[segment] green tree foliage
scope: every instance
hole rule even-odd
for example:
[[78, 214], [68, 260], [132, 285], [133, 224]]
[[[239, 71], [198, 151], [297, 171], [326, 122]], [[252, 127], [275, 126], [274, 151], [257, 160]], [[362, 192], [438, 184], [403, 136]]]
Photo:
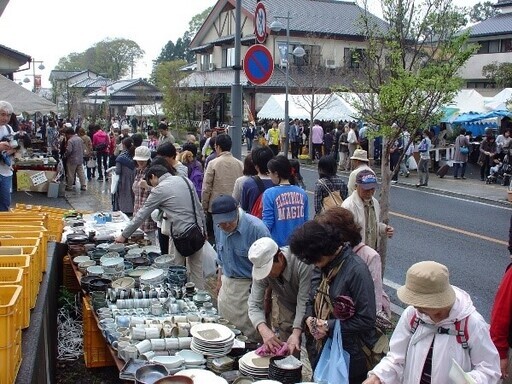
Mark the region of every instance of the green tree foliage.
[[74, 52], [65, 57], [61, 58], [56, 68], [58, 70], [81, 70], [88, 69], [117, 81], [128, 74], [133, 70], [137, 60], [143, 58], [144, 52], [135, 41], [127, 39], [106, 39], [97, 43], [83, 52], [79, 53]]
[[176, 60], [174, 61], [166, 61], [158, 64], [155, 71], [156, 85], [163, 94], [163, 100], [162, 105], [165, 113], [171, 120], [172, 125], [176, 127], [178, 131], [187, 131], [191, 125], [190, 122], [196, 118], [195, 114], [196, 106], [200, 101], [200, 96], [195, 92], [189, 91], [180, 83], [188, 74], [179, 69], [187, 63], [183, 60]]
[[508, 87], [512, 87], [512, 63], [508, 62], [499, 63], [495, 62], [496, 63], [489, 64], [483, 67], [482, 74], [487, 78], [492, 80], [498, 87], [502, 87], [504, 88]]
[[[457, 76], [457, 72], [476, 50], [476, 46], [468, 44], [468, 34], [461, 34], [460, 30], [465, 24], [464, 13], [449, 0], [424, 0], [420, 3], [413, 0], [383, 0], [381, 4], [387, 27], [374, 23], [370, 17], [363, 17], [362, 27], [368, 46], [360, 58], [361, 81], [356, 81], [356, 92], [358, 96], [353, 102], [361, 118], [375, 127], [383, 138], [382, 167], [381, 212], [383, 221], [388, 222], [390, 180], [389, 159], [390, 149], [401, 136], [404, 131], [408, 131], [414, 138], [419, 131], [429, 128], [439, 121], [443, 106], [452, 100], [462, 84], [462, 80]], [[386, 241], [382, 241], [380, 250], [385, 266]], [[364, 9], [368, 10], [367, 2]]]
[[497, 16], [500, 12], [499, 10], [493, 7], [493, 3], [489, 1], [484, 1], [483, 3], [479, 2], [472, 7], [469, 14], [471, 22], [480, 22], [485, 20], [491, 17]]

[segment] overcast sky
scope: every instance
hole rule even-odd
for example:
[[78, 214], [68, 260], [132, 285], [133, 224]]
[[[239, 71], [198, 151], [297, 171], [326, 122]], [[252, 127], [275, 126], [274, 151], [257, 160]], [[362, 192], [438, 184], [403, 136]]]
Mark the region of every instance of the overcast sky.
[[[148, 77], [152, 68], [152, 60], [156, 59], [165, 45], [170, 40], [174, 42], [188, 29], [188, 24], [195, 15], [216, 4], [216, 0], [91, 0], [84, 1], [73, 0], [11, 0], [0, 18], [1, 44], [30, 56], [39, 61], [44, 61], [45, 70], [40, 71], [36, 63], [36, 74], [42, 74], [42, 87], [49, 87], [49, 75], [60, 59], [74, 52], [81, 52], [107, 38], [125, 38], [135, 41], [146, 53], [144, 60], [136, 69], [133, 77]], [[455, 3], [464, 6], [471, 6], [479, 0], [455, 0]], [[21, 72], [15, 75], [15, 80], [20, 81], [27, 76]], [[29, 89], [33, 87], [32, 82], [24, 85]], [[369, 0], [375, 4], [377, 0]]]
[[[0, 44], [28, 55], [39, 61], [44, 61], [45, 70], [36, 69], [36, 74], [42, 74], [43, 87], [50, 87], [48, 79], [51, 71], [58, 63], [59, 59], [73, 52], [82, 52], [96, 43], [108, 38], [125, 38], [135, 41], [146, 53], [143, 64], [139, 65], [133, 77], [147, 77], [152, 70], [152, 60], [156, 59], [169, 40], [174, 42], [187, 31], [190, 20], [196, 15], [216, 4], [216, 0], [91, 0], [84, 1], [74, 0], [10, 0], [0, 19]], [[21, 81], [26, 75], [20, 72], [14, 76]], [[31, 82], [26, 88], [33, 88]], [[28, 73], [33, 74], [31, 69]]]

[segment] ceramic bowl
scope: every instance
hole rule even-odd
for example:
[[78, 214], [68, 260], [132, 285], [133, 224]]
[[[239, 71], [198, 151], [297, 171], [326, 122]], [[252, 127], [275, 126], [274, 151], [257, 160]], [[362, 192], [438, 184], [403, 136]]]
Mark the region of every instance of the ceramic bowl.
[[135, 375], [135, 379], [137, 383], [142, 384], [146, 384], [153, 383], [157, 380], [162, 378], [168, 376], [167, 370], [164, 365], [158, 364], [148, 364], [143, 366], [136, 370]]
[[194, 380], [186, 376], [176, 375], [172, 375], [174, 376], [168, 376], [160, 379], [154, 382], [154, 384], [194, 384]]

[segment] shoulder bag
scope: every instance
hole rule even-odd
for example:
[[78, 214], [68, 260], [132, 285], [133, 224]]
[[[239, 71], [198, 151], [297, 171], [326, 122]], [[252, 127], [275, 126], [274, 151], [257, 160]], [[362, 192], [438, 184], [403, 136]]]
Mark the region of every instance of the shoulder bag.
[[462, 155], [466, 155], [469, 154], [469, 148], [467, 146], [463, 145], [462, 144], [461, 146], [460, 137], [458, 138], [459, 142], [459, 150]]
[[185, 182], [190, 193], [190, 196], [193, 209], [195, 223], [189, 226], [183, 233], [179, 235], [175, 235], [172, 230], [172, 225], [171, 223], [170, 233], [173, 240], [175, 246], [177, 250], [182, 256], [187, 257], [199, 251], [203, 246], [206, 240], [205, 235], [199, 225], [197, 221], [196, 206], [194, 197], [193, 192], [186, 178], [182, 176], [181, 177]]
[[332, 191], [322, 179], [317, 180], [321, 186], [328, 192], [328, 196], [324, 197], [322, 200], [322, 211], [324, 211], [330, 208], [336, 207], [340, 207], [342, 205], [343, 201], [343, 200], [341, 196], [340, 191]]

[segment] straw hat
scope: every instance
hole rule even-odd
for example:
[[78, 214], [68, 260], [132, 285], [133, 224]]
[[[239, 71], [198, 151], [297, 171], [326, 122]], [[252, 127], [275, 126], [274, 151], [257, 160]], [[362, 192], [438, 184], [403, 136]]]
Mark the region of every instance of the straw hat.
[[406, 304], [422, 308], [431, 308], [433, 309], [451, 307], [455, 301], [455, 292], [449, 281], [449, 272], [446, 266], [433, 261], [422, 261], [411, 266], [407, 272], [405, 285], [401, 287], [397, 290], [397, 294], [400, 300]]
[[352, 160], [357, 160], [365, 162], [369, 162], [368, 157], [367, 151], [362, 149], [356, 149], [354, 152], [352, 157], [349, 158]]

